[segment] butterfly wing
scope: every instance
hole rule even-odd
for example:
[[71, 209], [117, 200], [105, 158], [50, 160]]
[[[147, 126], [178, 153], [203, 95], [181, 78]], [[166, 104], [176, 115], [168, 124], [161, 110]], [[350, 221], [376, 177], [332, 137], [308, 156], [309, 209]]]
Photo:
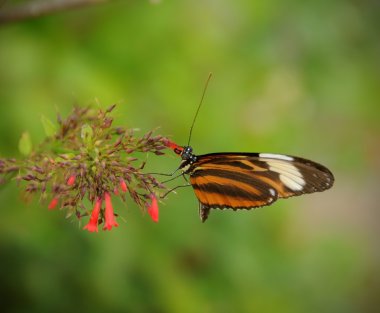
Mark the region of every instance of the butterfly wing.
[[241, 209], [250, 209], [271, 204], [278, 199], [326, 190], [333, 185], [334, 178], [331, 172], [325, 167], [312, 161], [301, 158], [278, 154], [258, 153], [216, 153], [197, 156], [197, 161], [193, 163], [187, 172], [190, 176], [190, 182], [200, 203], [200, 216], [203, 222], [207, 219], [210, 209], [215, 208], [236, 210]]

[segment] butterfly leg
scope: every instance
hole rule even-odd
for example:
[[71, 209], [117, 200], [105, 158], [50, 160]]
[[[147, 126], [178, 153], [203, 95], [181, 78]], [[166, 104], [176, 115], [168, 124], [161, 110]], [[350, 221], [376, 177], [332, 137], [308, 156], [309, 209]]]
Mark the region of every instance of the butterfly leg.
[[[156, 173], [158, 172], [145, 173], [145, 175], [155, 175], [168, 176], [172, 176], [182, 167], [179, 167], [171, 173]], [[182, 176], [182, 173], [181, 174]]]
[[166, 183], [170, 181], [174, 180], [181, 176], [183, 176], [183, 173], [180, 173], [180, 174], [167, 180], [160, 182], [162, 183]]
[[185, 176], [183, 172], [182, 175], [184, 179], [187, 183], [189, 186], [190, 184], [190, 183], [186, 176]]
[[192, 185], [188, 184], [184, 184], [186, 185], [179, 185], [173, 188], [168, 191], [162, 196], [160, 196], [161, 199], [165, 198], [168, 194], [175, 191], [176, 189], [184, 187], [188, 187]]

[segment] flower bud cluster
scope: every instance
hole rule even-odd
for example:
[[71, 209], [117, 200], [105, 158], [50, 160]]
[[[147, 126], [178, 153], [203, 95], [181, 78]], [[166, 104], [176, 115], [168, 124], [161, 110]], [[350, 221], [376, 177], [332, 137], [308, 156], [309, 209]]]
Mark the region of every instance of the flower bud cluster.
[[45, 142], [35, 149], [22, 161], [17, 161], [13, 159], [0, 159], [0, 176], [3, 180], [13, 173], [17, 173], [15, 178], [19, 181], [26, 181], [26, 194], [33, 194], [40, 193], [43, 200], [48, 201], [48, 206], [50, 210], [59, 208], [66, 211], [66, 217], [75, 216], [81, 219], [89, 215], [88, 223], [84, 228], [92, 232], [98, 230], [98, 226], [102, 224], [104, 230], [109, 230], [119, 225], [116, 221], [117, 216], [112, 205], [111, 195], [119, 196], [124, 202], [128, 194], [138, 206], [150, 214], [154, 221], [158, 222], [158, 207], [156, 194], [161, 190], [166, 189], [154, 176], [142, 172], [146, 162], [139, 162], [138, 152], [163, 155], [166, 148], [167, 139], [150, 131], [141, 137], [135, 136], [135, 130], [112, 126], [113, 120], [110, 114], [115, 105], [106, 110], [96, 110], [89, 107], [85, 108], [75, 107], [66, 119], [58, 118], [59, 127], [55, 131]]

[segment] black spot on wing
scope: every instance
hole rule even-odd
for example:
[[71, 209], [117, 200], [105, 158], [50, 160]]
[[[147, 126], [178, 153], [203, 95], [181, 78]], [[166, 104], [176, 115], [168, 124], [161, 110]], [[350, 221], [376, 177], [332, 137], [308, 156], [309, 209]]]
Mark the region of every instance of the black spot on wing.
[[243, 162], [236, 160], [224, 160], [218, 161], [218, 160], [212, 163], [220, 165], [225, 165], [233, 167], [235, 167], [238, 169], [249, 170], [253, 170], [253, 166], [248, 165]]
[[254, 198], [254, 194], [245, 190], [232, 185], [226, 186], [215, 183], [209, 183], [205, 184], [200, 184], [202, 185], [193, 184], [193, 188], [197, 190], [201, 190], [203, 192], [214, 193], [222, 195], [226, 197], [232, 197], [246, 199], [250, 199]]
[[216, 169], [203, 169], [201, 170], [195, 170], [192, 174], [191, 172], [191, 176], [195, 178], [198, 177], [212, 176], [230, 179], [230, 180], [234, 180], [245, 183], [251, 185], [253, 180], [251, 175], [243, 174], [245, 173], [231, 171]]

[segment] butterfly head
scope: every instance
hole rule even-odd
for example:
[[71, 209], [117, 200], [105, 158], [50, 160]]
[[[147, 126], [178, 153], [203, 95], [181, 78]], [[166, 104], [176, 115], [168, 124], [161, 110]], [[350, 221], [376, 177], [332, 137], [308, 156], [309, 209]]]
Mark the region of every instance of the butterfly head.
[[182, 151], [180, 155], [181, 155], [182, 160], [186, 161], [190, 161], [188, 162], [192, 163], [196, 161], [196, 157], [192, 152], [193, 150], [191, 146], [185, 146]]
[[192, 153], [192, 147], [188, 146], [184, 146], [183, 148], [182, 146], [182, 151], [179, 153], [175, 152], [181, 156], [182, 160], [180, 167], [181, 170], [185, 173], [189, 173], [191, 170], [192, 164], [197, 161], [197, 157]]
[[186, 146], [180, 146], [173, 142], [167, 139], [164, 143], [167, 147], [173, 150], [177, 155], [181, 156], [181, 157], [183, 161], [188, 161], [185, 163], [190, 164], [194, 163], [197, 159], [197, 157], [191, 152], [193, 151], [192, 147], [188, 145]]

